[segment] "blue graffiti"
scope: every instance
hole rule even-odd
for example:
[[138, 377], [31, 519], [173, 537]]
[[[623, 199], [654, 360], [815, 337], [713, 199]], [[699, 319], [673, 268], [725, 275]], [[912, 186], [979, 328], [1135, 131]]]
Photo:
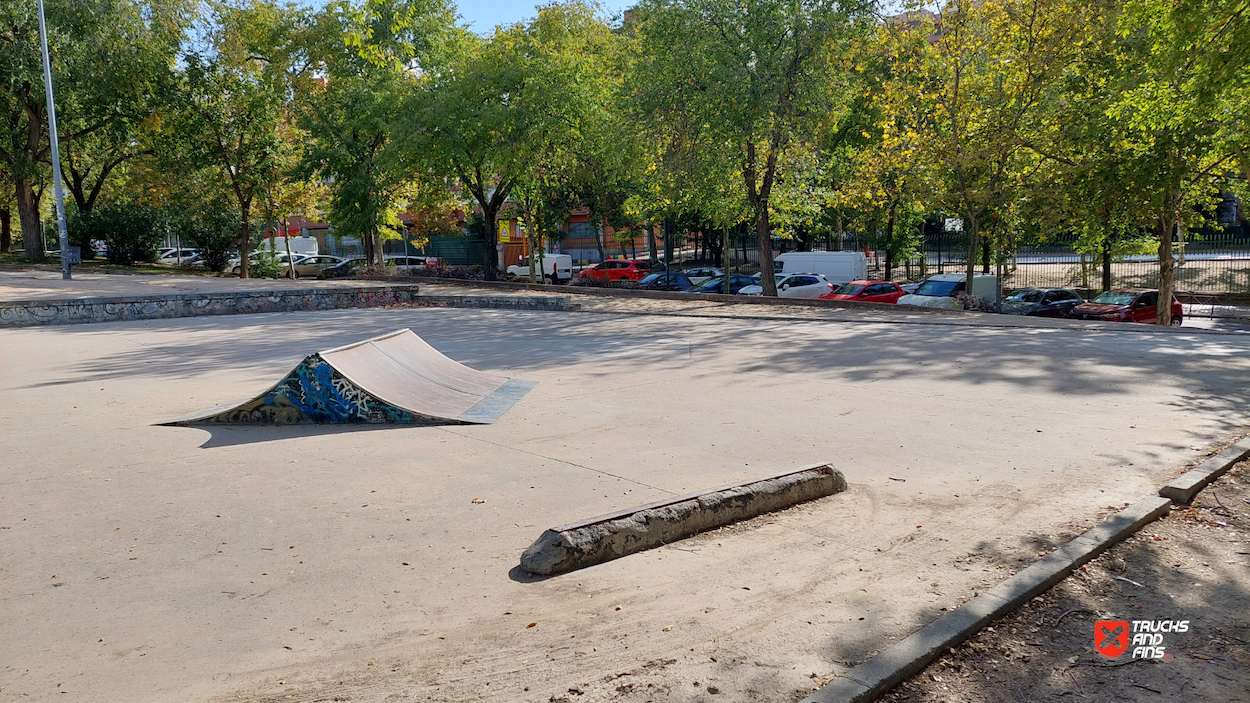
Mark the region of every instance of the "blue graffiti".
[[420, 423], [427, 420], [376, 398], [341, 376], [316, 354], [307, 358], [288, 375], [262, 396], [236, 409], [212, 418], [209, 422], [283, 424], [300, 423], [326, 423], [339, 424], [362, 423], [385, 423], [408, 424]]

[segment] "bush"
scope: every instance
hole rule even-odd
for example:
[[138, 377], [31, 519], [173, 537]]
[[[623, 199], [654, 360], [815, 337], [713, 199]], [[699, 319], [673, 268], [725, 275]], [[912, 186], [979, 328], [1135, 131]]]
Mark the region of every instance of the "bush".
[[263, 248], [258, 250], [255, 257], [249, 264], [249, 276], [256, 278], [277, 278], [287, 275], [286, 267], [279, 261], [278, 252], [272, 252], [267, 249]]
[[468, 280], [485, 280], [484, 266], [480, 265], [458, 266], [449, 266], [442, 265], [426, 269], [423, 275], [429, 277]]
[[183, 237], [189, 245], [199, 249], [206, 268], [218, 272], [224, 271], [231, 257], [237, 252], [239, 233], [239, 218], [228, 208], [214, 208], [211, 212], [191, 218], [183, 224]]
[[86, 252], [92, 249], [91, 243], [97, 239], [105, 243], [109, 263], [129, 265], [135, 262], [152, 262], [156, 260], [159, 246], [163, 243], [169, 224], [169, 219], [164, 211], [151, 206], [124, 202], [104, 205], [87, 212], [76, 213], [67, 221], [67, 233], [72, 244], [83, 249], [84, 259], [88, 258]]
[[1002, 311], [1001, 305], [998, 302], [988, 299], [963, 293], [958, 295], [957, 299], [962, 309], [969, 311], [998, 313]]

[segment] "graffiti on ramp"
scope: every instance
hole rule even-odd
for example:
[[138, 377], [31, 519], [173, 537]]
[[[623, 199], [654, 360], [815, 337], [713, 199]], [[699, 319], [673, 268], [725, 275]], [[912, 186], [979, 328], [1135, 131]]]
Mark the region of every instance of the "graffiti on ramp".
[[272, 388], [251, 400], [228, 403], [162, 423], [172, 425], [230, 424], [286, 425], [291, 424], [490, 424], [500, 417], [536, 384], [477, 371], [444, 356], [407, 328], [395, 332], [308, 356]]

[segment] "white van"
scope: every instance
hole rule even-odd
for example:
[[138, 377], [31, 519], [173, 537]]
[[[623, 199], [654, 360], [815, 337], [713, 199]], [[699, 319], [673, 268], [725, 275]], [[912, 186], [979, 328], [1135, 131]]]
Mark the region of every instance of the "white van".
[[[572, 277], [572, 255], [553, 253], [545, 253], [535, 261], [536, 273], [542, 278], [554, 284], [567, 283]], [[508, 277], [528, 282], [530, 274], [530, 265], [528, 257], [521, 257], [518, 263], [507, 267], [506, 272]], [[537, 271], [537, 263], [541, 260], [543, 271]]]
[[861, 252], [788, 252], [776, 256], [774, 260], [775, 273], [809, 273], [822, 274], [831, 284], [840, 285], [853, 281], [867, 279], [867, 257]]
[[286, 253], [288, 239], [290, 246], [290, 254], [295, 255], [305, 255], [310, 256], [319, 254], [319, 246], [315, 237], [307, 236], [297, 236], [293, 237], [277, 237], [262, 239], [255, 251], [269, 251], [271, 247], [275, 253]]
[[[960, 309], [961, 305], [957, 299], [958, 295], [965, 293], [966, 274], [962, 273], [936, 274], [926, 278], [914, 292], [903, 296], [898, 301], [898, 305], [909, 305], [950, 309]], [[990, 274], [974, 274], [971, 295], [993, 301], [998, 298], [998, 276]]]

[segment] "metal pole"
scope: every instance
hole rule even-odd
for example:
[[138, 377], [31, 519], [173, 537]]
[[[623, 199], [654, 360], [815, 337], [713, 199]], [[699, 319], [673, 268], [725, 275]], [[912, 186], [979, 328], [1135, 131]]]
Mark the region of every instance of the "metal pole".
[[44, 80], [47, 103], [49, 132], [53, 173], [55, 205], [61, 255], [62, 278], [67, 280], [71, 278], [70, 255], [64, 210], [61, 167], [59, 156], [59, 146], [53, 90], [43, 0], [37, 0], [41, 43]]

